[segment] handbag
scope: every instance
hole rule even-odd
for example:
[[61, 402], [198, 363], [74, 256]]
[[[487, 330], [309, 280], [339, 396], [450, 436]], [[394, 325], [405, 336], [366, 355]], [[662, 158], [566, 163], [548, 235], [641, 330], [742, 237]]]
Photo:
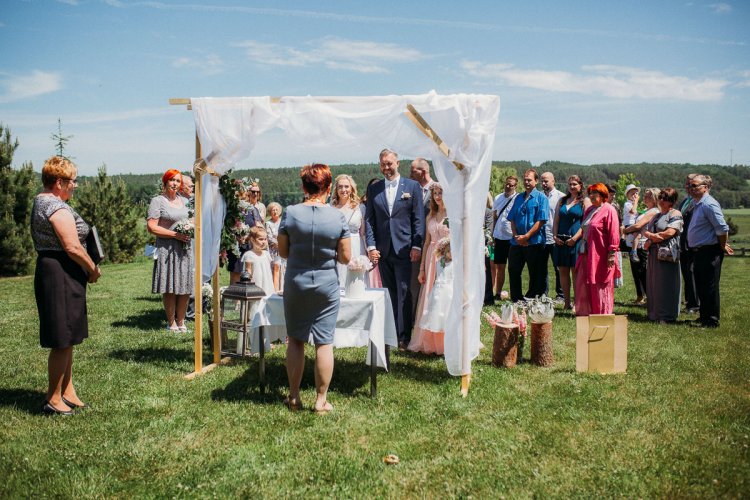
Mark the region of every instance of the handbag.
[[[679, 256], [680, 252], [679, 247], [678, 236], [676, 235], [665, 242], [659, 243], [657, 250], [657, 259], [661, 261], [674, 263], [679, 261]], [[663, 216], [662, 214], [653, 224], [653, 228], [655, 231], [659, 221]], [[671, 209], [670, 211], [667, 215], [671, 214]]]
[[105, 256], [99, 237], [98, 232], [95, 226], [91, 226], [89, 233], [86, 239], [86, 251], [96, 266], [104, 260]]

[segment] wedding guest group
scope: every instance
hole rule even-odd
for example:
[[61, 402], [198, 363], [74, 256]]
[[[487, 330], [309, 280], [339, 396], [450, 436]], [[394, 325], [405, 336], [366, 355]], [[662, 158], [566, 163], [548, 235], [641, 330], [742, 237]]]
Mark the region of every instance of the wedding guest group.
[[87, 407], [78, 396], [74, 386], [72, 372], [74, 347], [89, 336], [86, 299], [87, 283], [96, 283], [102, 272], [88, 254], [85, 243], [91, 228], [68, 203], [77, 186], [77, 167], [69, 160], [58, 155], [47, 159], [42, 169], [43, 191], [34, 198], [31, 216], [31, 233], [37, 257], [34, 281], [34, 290], [39, 316], [40, 345], [51, 350], [48, 359], [48, 388], [41, 410], [43, 414], [71, 416], [73, 411]]

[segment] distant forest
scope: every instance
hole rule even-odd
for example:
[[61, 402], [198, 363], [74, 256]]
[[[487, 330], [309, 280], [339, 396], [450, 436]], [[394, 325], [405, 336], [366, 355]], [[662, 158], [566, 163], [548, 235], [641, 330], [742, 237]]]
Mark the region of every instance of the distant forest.
[[[533, 167], [541, 173], [550, 171], [555, 175], [558, 189], [565, 192], [568, 175], [575, 174], [580, 175], [585, 184], [600, 182], [616, 183], [621, 174], [633, 173], [642, 187], [675, 187], [682, 196], [685, 176], [690, 173], [710, 174], [714, 182], [711, 193], [721, 204], [723, 208], [750, 207], [750, 166], [733, 166], [653, 163], [627, 164], [620, 163], [584, 165], [553, 161], [549, 161]], [[274, 200], [285, 206], [300, 202], [302, 198], [299, 176], [299, 168], [267, 168], [251, 170], [235, 170], [230, 175], [236, 178], [258, 178], [262, 191], [262, 201], [266, 204]], [[159, 191], [161, 174], [127, 174], [111, 176], [123, 180], [131, 197], [134, 202], [145, 204]], [[331, 167], [334, 177], [342, 173], [350, 174], [357, 183], [359, 194], [363, 193], [369, 179], [381, 177], [379, 166], [374, 164], [345, 164]], [[527, 161], [493, 162], [493, 168], [505, 171], [515, 170], [520, 178], [525, 170], [533, 166]], [[402, 160], [400, 171], [402, 175], [408, 176], [410, 160]]]

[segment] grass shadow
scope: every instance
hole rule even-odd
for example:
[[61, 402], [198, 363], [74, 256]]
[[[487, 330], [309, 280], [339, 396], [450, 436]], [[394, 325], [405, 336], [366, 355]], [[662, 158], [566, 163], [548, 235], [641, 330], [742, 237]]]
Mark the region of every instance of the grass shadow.
[[160, 308], [144, 311], [138, 314], [132, 315], [120, 320], [112, 322], [110, 326], [117, 327], [124, 327], [142, 330], [147, 330], [160, 329], [166, 326], [166, 321], [163, 309]]
[[148, 295], [144, 295], [136, 297], [135, 296], [135, 300], [140, 301], [152, 302], [161, 304], [162, 303], [162, 299], [160, 295], [158, 294], [152, 294]]
[[0, 389], [0, 406], [11, 407], [17, 408], [31, 414], [41, 414], [41, 407], [46, 395], [43, 391], [24, 389]]
[[129, 350], [118, 350], [110, 352], [108, 357], [127, 362], [145, 363], [172, 367], [186, 363], [192, 363], [194, 355], [192, 350], [183, 349], [159, 348], [153, 347], [148, 348]]

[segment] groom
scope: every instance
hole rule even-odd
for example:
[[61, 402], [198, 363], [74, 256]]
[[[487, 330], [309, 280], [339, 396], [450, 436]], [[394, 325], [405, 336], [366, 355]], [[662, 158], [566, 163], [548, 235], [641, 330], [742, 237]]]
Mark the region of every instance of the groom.
[[378, 264], [383, 285], [389, 290], [395, 318], [400, 349], [405, 349], [410, 339], [413, 322], [412, 302], [410, 288], [412, 263], [420, 261], [424, 230], [424, 209], [420, 185], [415, 181], [400, 176], [398, 171], [399, 163], [397, 154], [385, 148], [380, 154], [380, 168], [385, 178], [368, 186], [365, 218], [368, 255], [373, 264]]

